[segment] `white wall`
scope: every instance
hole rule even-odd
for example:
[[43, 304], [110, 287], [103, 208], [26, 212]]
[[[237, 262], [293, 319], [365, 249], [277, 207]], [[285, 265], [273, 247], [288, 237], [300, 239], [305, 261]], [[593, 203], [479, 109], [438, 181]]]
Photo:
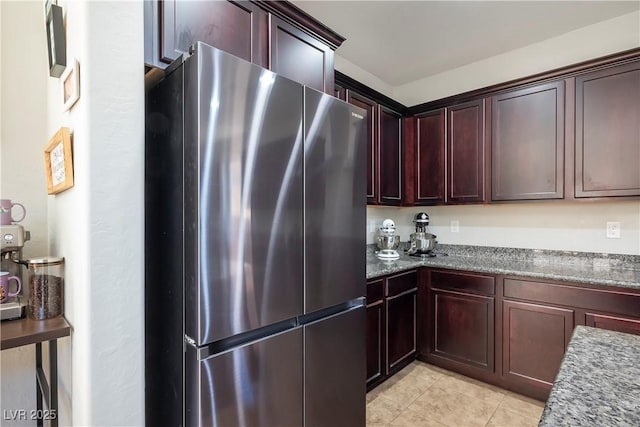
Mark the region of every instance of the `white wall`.
[[[31, 239], [24, 248], [23, 256], [27, 258], [40, 256], [48, 254], [47, 202], [46, 183], [43, 165], [43, 149], [51, 135], [47, 131], [47, 98], [48, 66], [42, 2], [10, 2], [2, 1], [0, 7], [0, 198], [7, 198], [23, 204], [27, 210], [26, 218], [21, 222], [31, 233]], [[34, 409], [35, 353], [33, 347], [22, 347], [0, 352], [1, 385], [0, 390], [0, 414], [3, 410]], [[3, 419], [1, 425], [36, 425], [23, 422], [13, 423]]]
[[[632, 13], [624, 15], [572, 31], [556, 37], [467, 65], [394, 88], [392, 98], [406, 105], [411, 106], [476, 89], [577, 63], [640, 46], [640, 10]], [[360, 77], [353, 75], [356, 80]]]
[[376, 76], [349, 61], [341, 56], [340, 57], [339, 50], [335, 55], [335, 61], [334, 68], [337, 70], [350, 77], [356, 78], [360, 83], [364, 84], [381, 93], [393, 99], [394, 92], [394, 88]]
[[[371, 207], [367, 209], [368, 226], [367, 239], [368, 243], [374, 243], [377, 229], [385, 218], [391, 218], [396, 222], [397, 232], [401, 237], [401, 241], [407, 241], [414, 230], [413, 217], [418, 212], [426, 212], [430, 218], [429, 231], [436, 235], [439, 244], [457, 244], [538, 249], [567, 250], [640, 255], [640, 201], [616, 202], [575, 202], [507, 204], [503, 205], [431, 206], [409, 208]], [[621, 239], [606, 239], [605, 229], [607, 221], [619, 221], [621, 225]], [[459, 221], [459, 233], [450, 232], [450, 223], [453, 219]]]
[[[65, 13], [68, 64], [75, 56], [80, 64], [80, 99], [70, 112], [62, 112], [60, 80], [48, 77], [47, 55], [42, 2], [2, 3], [2, 22], [12, 24], [2, 28], [3, 90], [2, 94], [3, 120], [2, 163], [5, 164], [5, 151], [15, 153], [7, 162], [19, 162], [25, 173], [42, 170], [42, 149], [49, 137], [63, 125], [73, 130], [74, 187], [55, 196], [46, 196], [46, 185], [26, 190], [20, 178], [3, 173], [3, 192], [7, 181], [29, 193], [29, 197], [42, 198], [48, 212], [41, 220], [48, 225], [48, 241], [43, 251], [65, 257], [65, 316], [73, 328], [72, 337], [59, 341], [60, 425], [85, 425], [136, 426], [144, 424], [144, 318], [143, 211], [144, 155], [143, 2], [83, 2], [58, 0]], [[32, 359], [16, 361], [10, 376], [5, 374], [5, 363], [3, 359], [2, 391], [9, 394], [25, 385], [29, 392], [5, 405], [4, 395], [1, 407], [9, 409], [34, 409]], [[12, 105], [23, 98], [45, 110], [40, 117], [32, 117], [30, 106], [22, 110], [22, 126], [36, 128], [40, 136], [30, 138], [26, 147], [23, 139], [5, 137], [7, 105]], [[5, 62], [15, 61], [4, 50], [5, 43], [16, 45], [15, 56], [21, 56], [24, 63], [14, 66], [15, 80], [7, 81]], [[15, 93], [7, 93], [5, 82], [20, 89]]]
[[[411, 221], [416, 212], [425, 211], [431, 216], [431, 232], [437, 235], [440, 243], [603, 252], [640, 255], [640, 201], [607, 201], [609, 202], [536, 203], [516, 204], [425, 207], [419, 208], [368, 208], [368, 243], [374, 243], [375, 229], [387, 216], [395, 220], [402, 240], [407, 240], [414, 227]], [[409, 106], [530, 75], [640, 46], [640, 12], [634, 12], [494, 57], [398, 87], [393, 88], [394, 99]], [[606, 221], [621, 221], [621, 239], [606, 239], [605, 234]], [[450, 233], [449, 221], [460, 220], [460, 233]], [[359, 80], [359, 74], [349, 76]]]

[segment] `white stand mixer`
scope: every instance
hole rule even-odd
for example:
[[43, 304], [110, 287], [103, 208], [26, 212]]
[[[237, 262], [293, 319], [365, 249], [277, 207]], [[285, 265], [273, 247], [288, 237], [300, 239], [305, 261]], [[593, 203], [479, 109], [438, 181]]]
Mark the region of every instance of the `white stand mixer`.
[[385, 219], [382, 225], [379, 229], [380, 233], [377, 239], [377, 246], [380, 251], [376, 254], [380, 259], [387, 260], [394, 260], [399, 258], [400, 256], [396, 249], [398, 248], [400, 241], [400, 235], [395, 235], [396, 229], [394, 221], [390, 219]]

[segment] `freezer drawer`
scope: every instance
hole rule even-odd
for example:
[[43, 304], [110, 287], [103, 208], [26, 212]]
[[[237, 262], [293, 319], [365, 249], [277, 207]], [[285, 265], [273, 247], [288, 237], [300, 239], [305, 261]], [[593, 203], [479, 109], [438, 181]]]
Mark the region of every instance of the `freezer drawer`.
[[197, 360], [197, 349], [187, 345], [185, 382], [186, 390], [186, 426], [220, 427], [247, 426], [266, 426], [281, 427], [302, 426], [303, 418], [303, 367], [302, 353], [303, 335], [302, 328], [297, 328], [203, 360]]
[[304, 230], [305, 238], [305, 313], [316, 311], [365, 295], [366, 197], [366, 164], [364, 111], [313, 89], [305, 88], [305, 146], [304, 150], [305, 196], [304, 200], [305, 214]]
[[366, 377], [365, 342], [365, 308], [360, 306], [350, 310], [305, 326], [305, 427], [340, 427], [365, 427]]

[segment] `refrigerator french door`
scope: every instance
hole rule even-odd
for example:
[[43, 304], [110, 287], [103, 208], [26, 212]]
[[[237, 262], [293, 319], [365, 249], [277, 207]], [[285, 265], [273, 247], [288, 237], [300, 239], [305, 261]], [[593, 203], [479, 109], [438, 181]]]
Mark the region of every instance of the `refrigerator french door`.
[[[199, 42], [182, 59], [171, 66], [168, 76], [147, 94], [146, 193], [146, 293], [147, 423], [151, 425], [226, 426], [363, 425], [365, 397], [365, 328], [363, 302], [365, 290], [365, 152], [363, 111]], [[337, 411], [319, 410], [325, 404], [337, 405]]]

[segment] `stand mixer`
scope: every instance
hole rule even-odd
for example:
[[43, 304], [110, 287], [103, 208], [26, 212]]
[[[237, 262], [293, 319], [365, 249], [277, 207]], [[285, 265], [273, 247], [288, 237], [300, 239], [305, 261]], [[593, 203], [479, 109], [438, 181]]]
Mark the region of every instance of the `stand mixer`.
[[424, 257], [431, 256], [435, 256], [432, 251], [435, 249], [437, 243], [436, 238], [437, 236], [428, 232], [427, 227], [429, 224], [429, 217], [425, 212], [421, 212], [416, 214], [413, 221], [416, 226], [416, 231], [410, 235], [410, 245], [406, 252], [410, 255]]
[[398, 248], [400, 241], [400, 236], [395, 234], [396, 228], [394, 221], [390, 219], [385, 219], [379, 230], [379, 235], [377, 239], [377, 246], [380, 250], [377, 255], [380, 258], [384, 260], [394, 260], [399, 258], [400, 256], [396, 249]]
[[[30, 240], [30, 232], [24, 230], [23, 226], [15, 224], [8, 224], [6, 225], [0, 225], [1, 270], [10, 272], [14, 276], [20, 276], [20, 266], [16, 261], [21, 259], [22, 251], [25, 241]], [[6, 301], [0, 304], [0, 320], [20, 318], [24, 316], [26, 304], [21, 301], [21, 296], [11, 297]]]

